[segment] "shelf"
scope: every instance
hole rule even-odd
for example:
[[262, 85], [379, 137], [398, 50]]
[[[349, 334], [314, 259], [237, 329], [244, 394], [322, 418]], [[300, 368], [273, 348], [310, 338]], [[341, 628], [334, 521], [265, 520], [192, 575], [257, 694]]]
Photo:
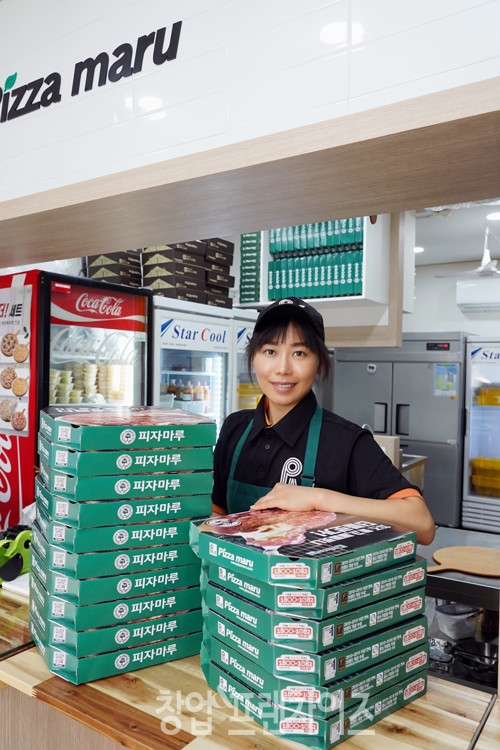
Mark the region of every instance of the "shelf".
[[201, 377], [213, 377], [217, 376], [221, 377], [223, 372], [219, 373], [200, 371], [192, 371], [188, 370], [184, 371], [172, 370], [165, 370], [161, 369], [161, 375], [168, 375], [179, 376], [185, 377], [193, 375]]

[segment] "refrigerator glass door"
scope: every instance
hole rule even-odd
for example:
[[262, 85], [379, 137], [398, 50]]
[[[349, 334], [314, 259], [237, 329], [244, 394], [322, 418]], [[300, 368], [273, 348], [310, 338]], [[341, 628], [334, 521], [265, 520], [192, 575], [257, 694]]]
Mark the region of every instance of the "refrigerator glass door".
[[333, 410], [341, 416], [361, 426], [368, 425], [375, 434], [390, 434], [391, 422], [391, 403], [392, 363], [384, 362], [370, 362], [336, 361], [334, 365]]
[[147, 297], [125, 291], [119, 292], [107, 290], [105, 285], [94, 286], [50, 281], [50, 340], [48, 404], [86, 404], [141, 405], [146, 403], [147, 331]]
[[175, 312], [161, 311], [160, 318], [159, 393], [159, 403], [172, 405], [178, 408], [202, 414], [215, 420], [219, 430], [227, 413], [229, 392], [228, 383], [228, 373], [231, 336], [231, 323], [219, 320], [179, 314]]
[[476, 353], [472, 350], [469, 365], [469, 391], [468, 395], [469, 407], [468, 457], [468, 486], [471, 494], [500, 499], [500, 346], [481, 348]]
[[457, 363], [413, 362], [404, 363], [398, 362], [394, 364], [393, 387], [393, 415], [392, 434], [400, 436], [403, 441], [406, 437], [416, 440], [455, 445], [459, 442], [461, 418], [461, 410], [459, 386], [461, 365]]
[[248, 409], [255, 409], [262, 394], [254, 373], [252, 380], [249, 376], [245, 354], [247, 344], [251, 337], [253, 332], [253, 322], [251, 323], [236, 320], [234, 323], [235, 327], [236, 347], [236, 395], [235, 410]]

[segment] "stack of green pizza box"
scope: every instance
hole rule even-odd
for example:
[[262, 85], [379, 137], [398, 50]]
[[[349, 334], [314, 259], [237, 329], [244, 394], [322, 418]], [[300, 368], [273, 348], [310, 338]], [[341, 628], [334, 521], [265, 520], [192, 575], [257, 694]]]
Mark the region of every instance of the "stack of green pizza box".
[[191, 522], [191, 545], [202, 561], [201, 587], [204, 625], [201, 664], [209, 685], [274, 733], [320, 750], [330, 747], [426, 693], [428, 660], [427, 623], [424, 612], [426, 561], [416, 556], [416, 535], [393, 526], [343, 514], [299, 513], [264, 509]]
[[38, 443], [40, 472], [36, 479], [36, 517], [32, 531], [30, 575], [30, 633], [51, 671], [76, 684], [196, 654], [200, 650], [202, 622], [200, 587], [200, 562], [189, 545], [189, 520], [210, 514], [213, 477], [213, 447], [216, 436], [216, 423], [194, 413], [159, 407], [50, 407], [41, 411]]

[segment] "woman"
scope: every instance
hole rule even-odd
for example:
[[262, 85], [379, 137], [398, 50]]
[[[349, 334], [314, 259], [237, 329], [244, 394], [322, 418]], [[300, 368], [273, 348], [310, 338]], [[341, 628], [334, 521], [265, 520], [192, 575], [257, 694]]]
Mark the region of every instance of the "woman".
[[418, 543], [431, 544], [435, 531], [433, 520], [417, 487], [409, 483], [383, 452], [368, 431], [320, 407], [312, 391], [316, 376], [328, 374], [329, 362], [322, 317], [316, 309], [295, 296], [274, 302], [260, 313], [247, 348], [249, 369], [253, 366], [259, 384], [264, 394], [255, 411], [247, 410], [233, 413], [224, 422], [214, 453], [214, 504], [228, 513], [275, 508], [297, 511], [317, 510], [355, 514], [375, 521], [391, 523], [416, 531]]

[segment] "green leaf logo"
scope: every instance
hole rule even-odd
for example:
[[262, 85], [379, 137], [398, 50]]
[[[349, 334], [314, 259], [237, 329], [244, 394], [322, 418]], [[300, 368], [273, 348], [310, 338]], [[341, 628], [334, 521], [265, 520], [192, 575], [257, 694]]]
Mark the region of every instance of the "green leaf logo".
[[15, 85], [17, 78], [17, 72], [12, 75], [9, 76], [6, 80], [4, 87], [4, 91], [8, 91], [10, 89]]

